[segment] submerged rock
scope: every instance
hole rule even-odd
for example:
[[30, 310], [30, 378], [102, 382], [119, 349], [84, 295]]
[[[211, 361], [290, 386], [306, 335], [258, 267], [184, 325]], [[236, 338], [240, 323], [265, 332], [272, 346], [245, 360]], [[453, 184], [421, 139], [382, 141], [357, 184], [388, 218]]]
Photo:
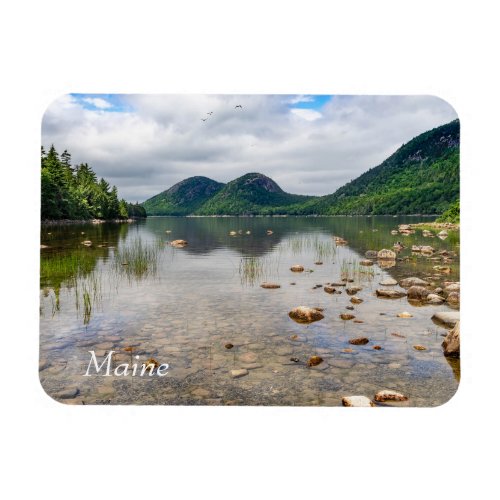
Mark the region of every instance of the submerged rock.
[[449, 304], [459, 304], [460, 302], [460, 293], [458, 292], [450, 292], [447, 297], [446, 300]]
[[375, 396], [375, 400], [379, 402], [392, 401], [407, 401], [408, 397], [402, 394], [395, 391], [389, 390], [383, 390], [378, 392]]
[[334, 294], [336, 290], [334, 287], [330, 286], [325, 286], [324, 289], [325, 292], [330, 294]]
[[348, 396], [342, 398], [342, 402], [343, 406], [348, 407], [374, 407], [375, 405], [368, 397], [364, 396]]
[[460, 321], [457, 321], [454, 327], [450, 330], [442, 343], [443, 351], [444, 355], [450, 357], [460, 357]]
[[415, 345], [412, 347], [416, 350], [421, 351], [427, 350], [428, 349], [424, 346], [420, 345]]
[[308, 360], [307, 365], [310, 367], [314, 366], [318, 366], [320, 364], [325, 360], [319, 356], [313, 356]]
[[304, 306], [300, 306], [293, 309], [289, 312], [289, 317], [299, 323], [309, 323], [313, 322], [318, 321], [324, 318], [324, 316], [321, 312], [316, 309]]
[[406, 312], [404, 312], [397, 314], [397, 317], [402, 318], [411, 318], [414, 316], [408, 312], [404, 311]]
[[73, 386], [74, 387], [69, 387], [65, 389], [61, 390], [57, 392], [52, 395], [55, 399], [72, 399], [76, 397], [79, 393], [80, 392], [78, 388]]
[[366, 259], [364, 259], [359, 262], [361, 264], [359, 265], [366, 266], [373, 266], [373, 261]]
[[358, 292], [362, 290], [362, 287], [358, 286], [351, 286], [347, 288], [346, 289], [346, 293], [349, 295], [354, 295]]
[[231, 370], [230, 373], [232, 378], [239, 378], [245, 376], [249, 374], [249, 371], [246, 369], [234, 369], [236, 370]]
[[447, 293], [456, 292], [460, 292], [460, 282], [445, 282], [445, 286], [444, 291]]
[[366, 337], [360, 337], [358, 338], [350, 339], [349, 342], [350, 344], [355, 345], [366, 345], [369, 341], [370, 340]]
[[406, 292], [392, 289], [377, 289], [376, 292], [377, 297], [390, 298], [392, 299], [397, 298], [401, 298], [407, 296]]
[[363, 302], [363, 299], [358, 298], [357, 296], [353, 296], [352, 298], [351, 296], [350, 302], [354, 304], [359, 304]]
[[296, 264], [298, 265], [294, 265], [289, 269], [293, 272], [302, 272], [304, 271], [304, 267], [301, 265]]
[[347, 313], [341, 313], [340, 316], [341, 319], [344, 320], [350, 320], [355, 318], [355, 316], [351, 314]]

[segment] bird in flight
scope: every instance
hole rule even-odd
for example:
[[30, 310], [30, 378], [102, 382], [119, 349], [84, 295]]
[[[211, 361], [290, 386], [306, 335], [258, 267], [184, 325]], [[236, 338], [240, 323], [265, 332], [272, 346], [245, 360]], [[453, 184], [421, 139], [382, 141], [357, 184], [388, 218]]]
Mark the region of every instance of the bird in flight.
[[237, 105], [236, 104], [235, 109], [237, 108], [241, 108], [242, 110], [242, 105]]

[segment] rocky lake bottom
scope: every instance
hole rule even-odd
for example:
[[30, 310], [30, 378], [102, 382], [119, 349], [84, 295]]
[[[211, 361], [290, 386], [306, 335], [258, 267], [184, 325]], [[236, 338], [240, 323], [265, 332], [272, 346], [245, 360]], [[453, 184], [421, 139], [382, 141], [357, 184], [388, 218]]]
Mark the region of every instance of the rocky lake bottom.
[[[430, 228], [403, 228], [422, 219], [407, 217], [328, 217], [176, 218], [159, 217], [129, 224], [42, 226], [40, 305], [40, 381], [47, 394], [65, 404], [101, 404], [342, 406], [344, 397], [364, 396], [371, 406], [437, 406], [446, 403], [457, 390], [460, 376], [460, 359], [443, 356], [442, 340], [457, 319], [459, 307], [459, 232]], [[149, 360], [169, 364], [167, 376], [85, 376], [92, 350], [101, 361], [113, 350], [112, 366]], [[301, 305], [319, 313], [322, 318], [311, 322], [296, 322], [289, 313]], [[413, 287], [399, 285], [407, 278], [423, 279], [425, 293], [416, 300], [407, 294], [423, 292]], [[405, 396], [399, 400], [377, 394], [385, 390]], [[383, 248], [394, 253], [394, 258], [376, 258]], [[380, 291], [394, 290], [396, 298], [388, 298]], [[291, 271], [295, 265], [304, 267], [302, 271]], [[186, 245], [170, 244], [181, 239]]]

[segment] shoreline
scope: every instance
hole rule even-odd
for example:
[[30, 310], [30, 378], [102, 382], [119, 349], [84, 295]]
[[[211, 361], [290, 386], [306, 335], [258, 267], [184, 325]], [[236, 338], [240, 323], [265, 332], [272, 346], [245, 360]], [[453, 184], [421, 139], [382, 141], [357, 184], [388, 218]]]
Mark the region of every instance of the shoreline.
[[82, 224], [94, 224], [96, 225], [108, 223], [133, 223], [138, 220], [146, 220], [146, 218], [142, 218], [136, 217], [137, 218], [119, 219], [110, 219], [106, 220], [100, 219], [87, 219], [79, 220], [69, 219], [47, 220], [41, 220], [41, 226], [61, 225]]

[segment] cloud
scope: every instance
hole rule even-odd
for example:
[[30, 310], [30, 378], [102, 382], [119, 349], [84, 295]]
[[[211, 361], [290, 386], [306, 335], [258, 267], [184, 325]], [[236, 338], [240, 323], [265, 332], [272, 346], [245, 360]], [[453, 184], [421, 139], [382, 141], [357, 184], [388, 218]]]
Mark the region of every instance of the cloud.
[[[98, 174], [118, 187], [119, 194], [130, 201], [143, 201], [189, 176], [204, 175], [224, 183], [248, 172], [257, 171], [272, 177], [287, 192], [302, 194], [328, 194], [368, 169], [377, 165], [404, 143], [420, 133], [456, 118], [453, 108], [439, 98], [425, 96], [335, 96], [319, 108], [294, 108], [279, 95], [119, 95], [122, 111], [109, 113], [96, 106], [90, 108], [81, 99], [98, 99], [107, 103], [116, 101], [111, 98], [66, 95], [55, 101], [44, 114], [42, 129], [42, 143], [47, 147], [53, 143], [59, 152], [67, 149], [72, 155], [73, 163], [88, 162]], [[235, 108], [240, 103], [244, 108]]]
[[323, 115], [319, 112], [311, 109], [299, 108], [291, 108], [291, 113], [305, 120], [309, 121], [313, 121], [321, 118], [322, 116]]
[[284, 101], [290, 104], [297, 104], [301, 103], [314, 102], [314, 96], [298, 95]]
[[112, 104], [105, 100], [106, 99], [91, 97], [85, 97], [87, 98], [82, 98], [82, 101], [95, 107], [101, 109], [107, 109], [112, 107]]

